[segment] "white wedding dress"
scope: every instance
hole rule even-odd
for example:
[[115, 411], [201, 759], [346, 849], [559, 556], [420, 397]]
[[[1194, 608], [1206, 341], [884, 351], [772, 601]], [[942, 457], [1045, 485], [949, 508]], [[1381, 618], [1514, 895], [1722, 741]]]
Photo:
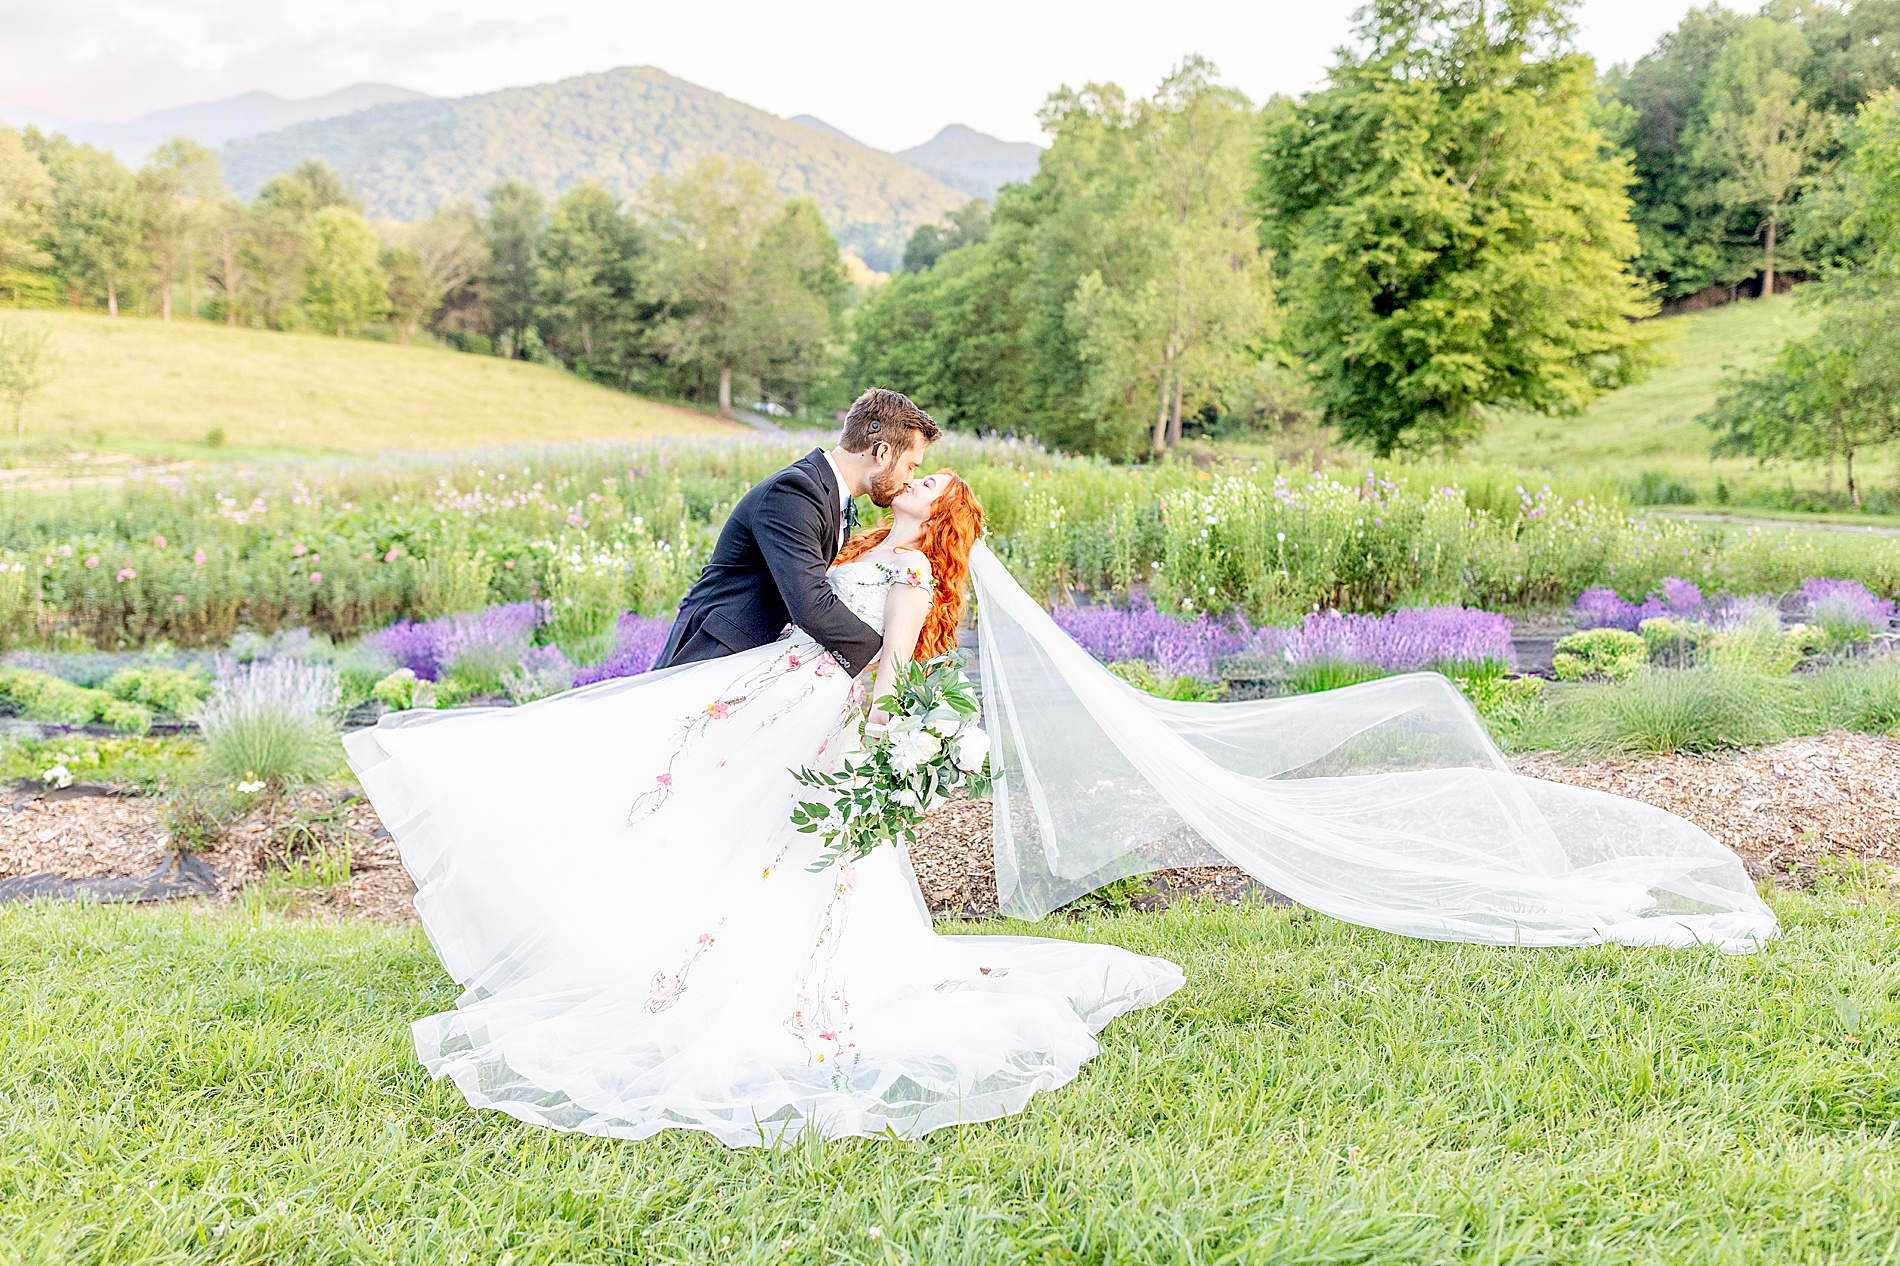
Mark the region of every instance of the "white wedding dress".
[[[1093, 1034], [1120, 1013], [1157, 1003], [1184, 983], [1176, 965], [1108, 946], [1033, 938], [936, 935], [904, 852], [885, 848], [860, 861], [811, 872], [821, 841], [790, 826], [794, 766], [836, 767], [855, 746], [864, 689], [807, 635], [796, 630], [776, 643], [725, 658], [602, 683], [518, 708], [398, 713], [345, 739], [350, 760], [417, 884], [416, 909], [446, 969], [465, 990], [455, 1009], [414, 1023], [417, 1053], [433, 1075], [452, 1077], [470, 1103], [554, 1128], [638, 1139], [670, 1127], [703, 1130], [734, 1146], [774, 1142], [810, 1129], [831, 1136], [922, 1132], [1018, 1112], [1035, 1092], [1063, 1086], [1098, 1049]], [[889, 586], [913, 580], [872, 559], [834, 567], [830, 583], [859, 616], [880, 629]]]

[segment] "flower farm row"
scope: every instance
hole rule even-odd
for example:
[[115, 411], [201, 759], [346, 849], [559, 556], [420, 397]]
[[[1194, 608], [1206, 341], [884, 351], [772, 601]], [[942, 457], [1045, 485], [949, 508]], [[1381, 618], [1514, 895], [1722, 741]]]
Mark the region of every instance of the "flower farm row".
[[[611, 614], [622, 609], [653, 617], [669, 611], [703, 560], [725, 512], [752, 482], [798, 455], [796, 441], [764, 437], [503, 451], [455, 457], [223, 467], [200, 474], [139, 479], [116, 488], [12, 494], [0, 520], [0, 645], [121, 650], [163, 641], [182, 647], [221, 645], [239, 631], [305, 627], [342, 640], [392, 623], [528, 600], [548, 601], [564, 637], [586, 627], [603, 653], [612, 646]], [[1066, 589], [1111, 602], [1139, 592], [1161, 610], [1190, 616], [1234, 612], [1259, 625], [1317, 610], [1375, 613], [1401, 607], [1451, 605], [1496, 610], [1564, 604], [1596, 586], [1639, 601], [1672, 575], [1716, 594], [1786, 593], [1813, 575], [1857, 580], [1884, 598], [1900, 593], [1900, 543], [1852, 536], [1762, 531], [1735, 534], [1626, 513], [1580, 489], [1522, 488], [1495, 473], [1450, 468], [1316, 474], [1255, 466], [1126, 468], [1053, 456], [1021, 443], [953, 439], [933, 455], [966, 474], [989, 509], [991, 543], [1032, 591], [1058, 596]]]

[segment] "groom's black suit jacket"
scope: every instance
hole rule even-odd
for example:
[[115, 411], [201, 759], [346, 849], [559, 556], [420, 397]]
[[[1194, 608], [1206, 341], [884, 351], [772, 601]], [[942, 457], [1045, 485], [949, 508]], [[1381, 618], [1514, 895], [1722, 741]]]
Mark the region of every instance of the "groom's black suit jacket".
[[844, 517], [838, 483], [822, 449], [817, 449], [753, 487], [740, 500], [723, 527], [710, 561], [684, 598], [667, 643], [653, 668], [718, 658], [775, 641], [788, 621], [811, 635], [855, 675], [879, 654], [882, 638], [850, 610], [828, 585], [825, 574], [838, 552]]

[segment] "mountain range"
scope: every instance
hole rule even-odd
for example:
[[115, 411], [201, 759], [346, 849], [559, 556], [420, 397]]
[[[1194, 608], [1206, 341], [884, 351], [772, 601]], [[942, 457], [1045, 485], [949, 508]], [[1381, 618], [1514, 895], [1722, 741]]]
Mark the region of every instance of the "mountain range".
[[637, 198], [651, 178], [680, 174], [708, 153], [756, 163], [772, 175], [783, 194], [810, 196], [840, 241], [874, 269], [895, 269], [912, 229], [941, 219], [971, 197], [993, 198], [1000, 184], [1034, 175], [1041, 151], [1038, 145], [1006, 142], [957, 124], [946, 127], [928, 143], [896, 153], [876, 149], [807, 114], [788, 120], [647, 66], [627, 68], [460, 98], [435, 98], [389, 85], [360, 84], [320, 98], [291, 102], [264, 92], [157, 112], [118, 124], [79, 123], [0, 105], [0, 121], [58, 130], [136, 162], [163, 139], [182, 134], [218, 148], [227, 184], [238, 195], [251, 198], [270, 179], [314, 156], [333, 165], [353, 184], [372, 216], [415, 221], [444, 203], [479, 200], [498, 179], [519, 178], [552, 195], [590, 178], [625, 200]]
[[424, 94], [395, 85], [360, 83], [318, 97], [292, 100], [265, 91], [252, 91], [227, 99], [155, 111], [125, 122], [97, 122], [74, 120], [34, 109], [0, 104], [0, 121], [19, 128], [30, 124], [48, 132], [62, 132], [74, 141], [112, 151], [128, 164], [137, 166], [162, 142], [182, 135], [214, 148], [234, 138], [257, 134], [303, 122], [345, 115], [386, 103], [426, 98]]

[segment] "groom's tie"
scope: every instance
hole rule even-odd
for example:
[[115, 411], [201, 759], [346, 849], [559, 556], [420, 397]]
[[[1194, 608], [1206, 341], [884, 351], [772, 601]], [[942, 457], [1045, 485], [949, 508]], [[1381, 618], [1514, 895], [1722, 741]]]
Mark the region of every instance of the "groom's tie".
[[854, 498], [847, 497], [845, 501], [843, 522], [840, 532], [839, 545], [840, 549], [853, 530], [860, 525], [860, 517]]

